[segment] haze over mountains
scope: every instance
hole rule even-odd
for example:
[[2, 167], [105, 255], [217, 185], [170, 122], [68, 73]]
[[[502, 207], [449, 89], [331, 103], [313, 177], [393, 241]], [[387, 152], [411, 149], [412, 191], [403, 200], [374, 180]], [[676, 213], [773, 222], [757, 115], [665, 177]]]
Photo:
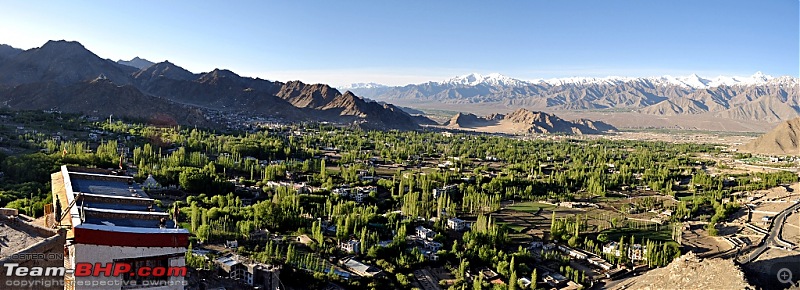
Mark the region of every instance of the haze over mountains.
[[128, 61], [122, 60], [118, 60], [117, 63], [137, 68], [138, 69], [144, 69], [156, 64], [148, 60], [140, 58], [138, 56]]
[[475, 105], [512, 110], [519, 108], [554, 111], [575, 111], [628, 112], [659, 116], [698, 116], [733, 120], [767, 122], [779, 122], [800, 116], [800, 100], [798, 96], [799, 79], [787, 76], [774, 77], [758, 72], [748, 77], [736, 77], [722, 76], [714, 78], [705, 78], [695, 75], [680, 77], [667, 76], [646, 78], [612, 77], [600, 78], [568, 78], [525, 81], [497, 74], [482, 75], [474, 74], [459, 76], [443, 81], [392, 87], [375, 84], [351, 86], [346, 87], [362, 97], [420, 108], [432, 104], [451, 104], [463, 109]]
[[205, 73], [196, 74], [167, 61], [154, 63], [138, 58], [128, 61], [116, 62], [99, 57], [77, 42], [67, 41], [49, 41], [41, 47], [23, 51], [9, 46], [0, 46], [0, 106], [15, 109], [51, 109], [100, 116], [114, 115], [213, 127], [222, 123], [240, 123], [251, 117], [276, 118], [287, 121], [328, 121], [378, 129], [415, 129], [419, 127], [410, 115], [392, 105], [366, 101], [349, 92], [342, 93], [325, 84], [307, 84], [296, 81], [286, 83], [240, 76], [228, 70], [218, 69]]

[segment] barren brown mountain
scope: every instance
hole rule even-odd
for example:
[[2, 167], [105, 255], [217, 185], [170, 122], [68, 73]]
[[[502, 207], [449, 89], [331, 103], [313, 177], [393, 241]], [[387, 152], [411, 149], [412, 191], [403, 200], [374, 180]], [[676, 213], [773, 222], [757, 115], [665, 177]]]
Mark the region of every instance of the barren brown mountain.
[[588, 134], [598, 134], [604, 132], [617, 130], [612, 126], [602, 122], [583, 119], [572, 121], [567, 121], [555, 115], [542, 112], [531, 111], [524, 109], [519, 109], [506, 115], [500, 114], [493, 114], [486, 117], [480, 117], [473, 114], [465, 113], [458, 113], [443, 125], [451, 129], [457, 129], [472, 130], [482, 132], [519, 134], [544, 133]]
[[773, 155], [800, 155], [800, 118], [796, 118], [782, 123], [772, 130], [753, 141], [740, 147], [739, 150], [746, 152]]

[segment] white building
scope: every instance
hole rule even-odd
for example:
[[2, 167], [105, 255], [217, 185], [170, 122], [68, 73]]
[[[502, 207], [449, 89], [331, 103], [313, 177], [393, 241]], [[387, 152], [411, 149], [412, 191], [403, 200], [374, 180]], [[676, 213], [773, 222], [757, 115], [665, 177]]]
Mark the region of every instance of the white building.
[[602, 252], [607, 254], [611, 254], [615, 256], [620, 256], [620, 252], [618, 248], [618, 243], [613, 241], [612, 241], [602, 247]]
[[238, 241], [236, 240], [226, 240], [226, 247], [229, 248], [235, 249], [238, 248]]
[[[68, 273], [64, 276], [65, 289], [119, 289], [124, 283], [129, 289], [133, 284], [138, 289], [184, 289], [186, 272], [185, 255], [189, 241], [189, 230], [176, 227], [169, 213], [157, 211], [155, 203], [134, 181], [132, 177], [119, 175], [107, 170], [61, 166], [61, 172], [52, 173], [51, 177], [55, 216], [63, 216], [58, 225], [67, 230], [67, 239], [65, 247], [65, 264]], [[131, 267], [131, 275], [88, 276], [76, 277], [68, 270], [74, 270], [77, 263], [90, 263], [94, 265], [127, 264]], [[162, 268], [166, 275], [159, 277], [135, 275], [141, 267]], [[91, 285], [118, 285], [114, 287], [97, 287]]]
[[349, 190], [345, 188], [334, 188], [332, 192], [337, 195], [344, 197], [350, 196], [349, 195]]
[[[646, 260], [647, 251], [646, 247], [645, 247], [640, 244], [633, 244], [628, 247], [627, 252], [628, 258], [632, 261], [641, 261]], [[611, 242], [605, 245], [604, 244], [602, 251], [607, 254], [611, 254], [615, 256], [620, 256], [620, 251], [618, 242]]]
[[357, 254], [360, 253], [360, 241], [358, 240], [353, 239], [345, 242], [340, 243], [340, 249], [348, 253], [353, 253]]
[[456, 185], [450, 185], [440, 188], [434, 188], [432, 192], [434, 200], [440, 196], [443, 195], [451, 194], [457, 192], [458, 188]]
[[353, 198], [356, 202], [361, 203], [373, 192], [377, 191], [377, 188], [373, 186], [368, 186], [364, 187], [359, 187], [355, 189], [355, 193], [353, 194]]
[[450, 229], [457, 231], [461, 231], [465, 229], [466, 229], [466, 223], [464, 220], [457, 218], [451, 218], [447, 220], [447, 227]]
[[647, 249], [645, 247], [640, 244], [633, 244], [628, 250], [628, 256], [630, 260], [635, 261], [642, 261], [646, 260]]
[[430, 240], [434, 238], [436, 234], [436, 232], [432, 230], [426, 228], [422, 226], [418, 226], [417, 228], [416, 226], [417, 236], [422, 239], [426, 239]]
[[262, 289], [276, 290], [280, 289], [280, 267], [251, 261], [244, 258], [238, 255], [230, 254], [216, 259], [214, 262], [218, 266], [221, 276], [242, 281], [251, 286], [258, 287]]
[[443, 246], [441, 243], [433, 241], [428, 240], [424, 240], [423, 245], [425, 249], [435, 252], [439, 251], [442, 247]]
[[361, 190], [357, 190], [353, 197], [354, 201], [355, 201], [358, 203], [363, 203], [364, 199], [368, 196], [369, 192], [365, 193], [365, 192]]

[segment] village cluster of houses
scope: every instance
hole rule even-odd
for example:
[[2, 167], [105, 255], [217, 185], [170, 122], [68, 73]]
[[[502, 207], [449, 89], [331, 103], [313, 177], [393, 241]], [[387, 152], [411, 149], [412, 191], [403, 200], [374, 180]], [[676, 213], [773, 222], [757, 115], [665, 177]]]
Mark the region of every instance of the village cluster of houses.
[[[307, 186], [305, 182], [295, 183], [296, 182], [278, 181], [268, 181], [266, 184], [267, 187], [273, 188], [284, 187], [291, 188], [295, 190], [299, 193], [308, 193], [312, 191], [312, 189], [308, 186]], [[261, 190], [261, 189], [256, 187], [256, 189]]]
[[443, 247], [442, 243], [434, 241], [434, 237], [438, 234], [436, 232], [423, 226], [419, 226], [415, 228], [416, 232], [416, 235], [411, 235], [407, 237], [408, 243], [419, 249], [427, 260], [435, 261], [438, 260], [437, 252]]
[[662, 211], [655, 209], [654, 209], [649, 212], [654, 213], [658, 214], [657, 215], [656, 217], [651, 218], [651, 221], [659, 224], [663, 224], [664, 222], [669, 220], [673, 214], [673, 210], [667, 209]]
[[[646, 261], [647, 249], [640, 244], [632, 244], [629, 248], [628, 246], [627, 256], [630, 260], [635, 262], [642, 261]], [[613, 241], [608, 243], [602, 247], [602, 252], [606, 254], [612, 254], [615, 256], [619, 257], [621, 253], [620, 254], [619, 244]]]
[[373, 192], [377, 192], [377, 186], [365, 186], [361, 187], [350, 188], [342, 187], [333, 189], [333, 193], [346, 198], [350, 198], [358, 203], [363, 203], [366, 198]]
[[[557, 250], [567, 255], [572, 259], [584, 262], [598, 270], [608, 278], [613, 278], [625, 272], [625, 269], [615, 266], [603, 258], [593, 253], [580, 249], [574, 248], [564, 245], [557, 245], [554, 243], [544, 243], [541, 241], [533, 241], [530, 246], [531, 249], [539, 249], [543, 251], [552, 251]], [[640, 244], [634, 244], [628, 247], [627, 254], [630, 260], [635, 261], [645, 261], [647, 252], [646, 248]], [[554, 273], [547, 273], [542, 276], [545, 282], [555, 287], [560, 287], [569, 282], [562, 274]], [[602, 253], [616, 256], [620, 256], [620, 248], [618, 242], [609, 242], [602, 247]]]
[[435, 199], [442, 195], [447, 195], [455, 193], [459, 190], [458, 189], [457, 185], [449, 185], [442, 187], [433, 189], [432, 193], [433, 195], [434, 200]]
[[227, 254], [214, 260], [214, 264], [217, 265], [218, 275], [241, 281], [250, 286], [257, 287], [260, 289], [268, 289], [273, 290], [282, 289], [280, 286], [280, 266], [261, 263], [250, 260], [236, 254]]
[[596, 203], [584, 202], [562, 202], [557, 205], [559, 206], [569, 208], [599, 208], [599, 205], [595, 204]]

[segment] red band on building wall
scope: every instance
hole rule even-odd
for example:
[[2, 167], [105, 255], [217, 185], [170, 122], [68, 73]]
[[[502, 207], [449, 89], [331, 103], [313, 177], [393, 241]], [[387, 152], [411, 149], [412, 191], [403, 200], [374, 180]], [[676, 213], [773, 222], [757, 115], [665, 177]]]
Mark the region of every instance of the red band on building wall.
[[115, 232], [78, 228], [74, 228], [74, 242], [81, 244], [88, 244], [114, 246], [139, 247], [188, 247], [189, 243], [189, 234], [163, 233], [141, 233]]

